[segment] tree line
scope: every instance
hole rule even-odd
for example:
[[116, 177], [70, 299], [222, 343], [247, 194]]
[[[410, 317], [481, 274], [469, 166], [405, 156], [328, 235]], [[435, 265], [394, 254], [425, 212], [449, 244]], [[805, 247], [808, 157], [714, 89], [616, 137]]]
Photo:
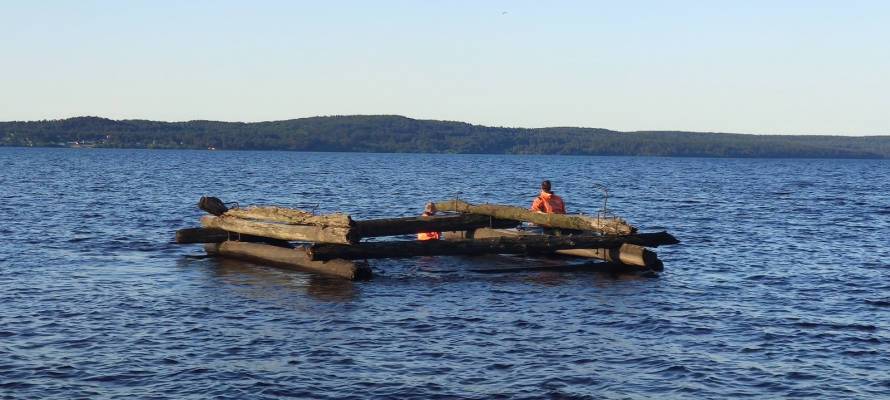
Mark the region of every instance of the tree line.
[[760, 135], [666, 131], [621, 132], [604, 129], [563, 127], [534, 129], [484, 126], [452, 121], [418, 120], [400, 116], [374, 115], [370, 116], [329, 116], [254, 123], [207, 121], [167, 122], [143, 120], [114, 120], [96, 117], [80, 117], [56, 120], [0, 122], [0, 146], [83, 147], [182, 149], [270, 150], [368, 152], [453, 153], [666, 156], [709, 157], [857, 158], [890, 158], [890, 136], [848, 137], [844, 136], [776, 135]]

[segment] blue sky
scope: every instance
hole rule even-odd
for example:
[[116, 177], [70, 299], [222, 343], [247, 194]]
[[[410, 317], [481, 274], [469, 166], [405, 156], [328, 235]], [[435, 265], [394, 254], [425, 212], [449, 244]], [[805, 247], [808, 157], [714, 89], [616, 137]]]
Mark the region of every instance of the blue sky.
[[626, 130], [680, 130], [758, 133], [845, 134], [853, 135], [890, 134], [890, 1], [555, 1], [551, 2], [495, 1], [369, 1], [365, 2], [233, 1], [0, 1], [0, 120], [54, 119], [81, 115], [166, 120], [208, 119], [234, 121], [276, 120], [319, 115], [368, 114], [398, 114], [416, 118], [455, 120], [495, 126], [582, 126]]

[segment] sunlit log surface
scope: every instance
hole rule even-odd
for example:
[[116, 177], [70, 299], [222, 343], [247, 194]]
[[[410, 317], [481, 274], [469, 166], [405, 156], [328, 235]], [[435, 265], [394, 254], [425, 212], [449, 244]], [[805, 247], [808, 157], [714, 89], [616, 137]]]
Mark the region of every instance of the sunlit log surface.
[[441, 211], [449, 211], [490, 216], [499, 219], [529, 222], [544, 227], [578, 230], [583, 231], [593, 231], [605, 234], [625, 235], [635, 233], [637, 229], [620, 218], [614, 217], [607, 217], [601, 218], [581, 215], [559, 214], [550, 214], [535, 212], [520, 207], [501, 205], [487, 204], [473, 205], [460, 200], [450, 200], [435, 203], [436, 208]]

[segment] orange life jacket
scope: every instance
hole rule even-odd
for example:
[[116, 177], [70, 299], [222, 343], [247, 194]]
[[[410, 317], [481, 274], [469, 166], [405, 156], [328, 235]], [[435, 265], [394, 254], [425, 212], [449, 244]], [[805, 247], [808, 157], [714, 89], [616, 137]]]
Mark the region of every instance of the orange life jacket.
[[432, 240], [440, 240], [440, 232], [422, 232], [417, 234], [417, 240], [421, 241]]
[[539, 196], [535, 198], [530, 209], [533, 211], [538, 211], [546, 213], [561, 214], [566, 214], [565, 207], [563, 200], [558, 196], [552, 193], [549, 193], [542, 191]]

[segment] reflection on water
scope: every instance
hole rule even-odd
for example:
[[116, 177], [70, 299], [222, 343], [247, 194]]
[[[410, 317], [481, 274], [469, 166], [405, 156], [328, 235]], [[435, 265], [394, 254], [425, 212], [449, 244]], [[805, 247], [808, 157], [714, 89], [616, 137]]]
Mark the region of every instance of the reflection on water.
[[254, 296], [269, 296], [284, 290], [307, 294], [318, 300], [340, 302], [353, 300], [358, 294], [357, 283], [340, 278], [326, 276], [308, 272], [302, 272], [261, 265], [245, 261], [218, 257], [213, 257], [208, 259], [210, 263], [209, 271], [217, 278], [225, 282], [242, 288]]
[[[375, 260], [378, 271], [385, 273], [375, 280], [391, 278], [408, 278], [422, 281], [424, 277], [439, 280], [455, 281], [488, 280], [487, 276], [495, 274], [503, 275], [495, 279], [502, 281], [511, 279], [545, 285], [555, 285], [574, 282], [579, 274], [592, 274], [596, 279], [617, 280], [629, 280], [650, 277], [658, 278], [656, 273], [643, 273], [634, 269], [596, 261], [560, 258], [535, 258], [500, 255], [465, 257], [421, 257], [414, 260]], [[259, 264], [247, 261], [220, 257], [187, 256], [179, 262], [180, 266], [187, 267], [199, 259], [202, 266], [212, 277], [259, 298], [279, 298], [280, 291], [292, 291], [296, 293], [304, 293], [318, 300], [342, 302], [355, 300], [359, 293], [360, 283], [306, 271]], [[380, 270], [391, 268], [389, 273]]]

